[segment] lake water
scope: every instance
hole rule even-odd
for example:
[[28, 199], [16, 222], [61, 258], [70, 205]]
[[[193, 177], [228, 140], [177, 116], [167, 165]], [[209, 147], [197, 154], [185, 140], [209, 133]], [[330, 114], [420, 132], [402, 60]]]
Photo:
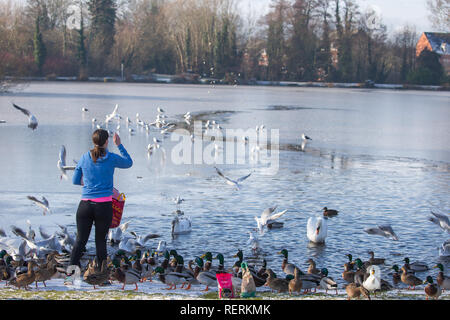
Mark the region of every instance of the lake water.
[[[319, 268], [327, 267], [331, 276], [342, 282], [340, 274], [348, 252], [364, 261], [369, 258], [367, 251], [373, 248], [376, 256], [387, 258], [387, 266], [382, 268], [383, 278], [391, 280], [388, 274], [393, 263], [403, 265], [403, 257], [427, 262], [430, 267], [441, 261], [448, 270], [450, 263], [439, 258], [437, 249], [448, 236], [427, 219], [431, 210], [447, 214], [450, 203], [450, 94], [446, 92], [234, 86], [85, 83], [32, 83], [20, 92], [0, 95], [0, 119], [7, 122], [0, 125], [1, 152], [0, 163], [0, 227], [10, 233], [11, 224], [27, 229], [26, 219], [30, 220], [36, 232], [40, 224], [49, 232], [59, 229], [55, 223], [66, 224], [75, 233], [75, 214], [81, 192], [80, 187], [72, 185], [70, 171], [68, 180], [61, 180], [56, 166], [60, 145], [66, 145], [68, 165], [91, 148], [92, 118], [103, 119], [118, 103], [120, 115], [131, 118], [135, 135], [130, 135], [123, 120], [119, 131], [124, 145], [134, 160], [133, 168], [115, 171], [115, 184], [127, 197], [123, 221], [131, 220], [130, 229], [140, 234], [157, 233], [188, 260], [207, 251], [223, 253], [227, 267], [236, 260], [233, 256], [239, 247], [247, 258], [251, 254], [247, 233], [256, 227], [255, 216], [260, 216], [265, 208], [277, 205], [279, 210], [289, 209], [280, 220], [285, 223], [283, 228], [266, 232], [259, 237], [263, 255], [276, 273], [280, 273], [282, 257], [276, 253], [283, 248], [289, 249], [289, 259], [306, 271], [308, 258], [314, 258]], [[145, 123], [154, 121], [158, 107], [163, 108], [171, 121], [186, 129], [193, 130], [183, 120], [183, 114], [189, 111], [198, 120], [215, 120], [225, 129], [255, 130], [256, 126], [264, 124], [266, 133], [276, 128], [279, 132], [277, 169], [264, 163], [246, 160], [243, 164], [217, 164], [227, 176], [236, 178], [252, 172], [239, 191], [228, 185], [215, 173], [214, 164], [174, 164], [171, 151], [176, 144], [168, 135], [161, 144], [166, 153], [166, 161], [162, 162], [161, 149], [148, 159], [147, 146], [154, 137], [163, 138], [158, 129], [148, 132], [135, 124], [136, 112]], [[339, 210], [339, 216], [328, 220], [328, 235], [324, 246], [311, 246], [306, 236], [306, 222], [311, 215], [320, 215], [324, 206]], [[175, 205], [171, 199], [179, 195], [186, 200], [180, 207], [192, 219], [193, 229], [191, 233], [173, 238], [170, 233]], [[401, 241], [366, 235], [362, 229], [390, 222]], [[27, 128], [27, 118], [12, 107], [11, 102], [28, 109], [38, 118], [39, 125], [36, 131]], [[43, 216], [41, 210], [27, 199], [26, 195], [44, 196], [49, 200], [52, 214]], [[301, 151], [302, 132], [313, 139]], [[90, 109], [86, 114], [81, 111], [82, 106]], [[110, 151], [118, 151], [110, 142]], [[156, 246], [159, 238], [150, 243]], [[418, 274], [423, 280], [427, 274]]]

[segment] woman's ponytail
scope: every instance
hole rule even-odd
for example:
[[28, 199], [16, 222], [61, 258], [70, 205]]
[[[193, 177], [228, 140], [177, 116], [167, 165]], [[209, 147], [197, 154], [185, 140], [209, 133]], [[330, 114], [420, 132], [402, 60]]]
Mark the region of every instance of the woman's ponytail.
[[90, 150], [91, 156], [92, 159], [95, 164], [97, 160], [99, 159], [97, 158], [103, 157], [106, 153], [106, 151], [104, 147], [103, 147], [109, 137], [109, 135], [107, 131], [103, 129], [98, 129], [93, 133], [92, 138], [92, 140], [94, 144], [94, 149]]

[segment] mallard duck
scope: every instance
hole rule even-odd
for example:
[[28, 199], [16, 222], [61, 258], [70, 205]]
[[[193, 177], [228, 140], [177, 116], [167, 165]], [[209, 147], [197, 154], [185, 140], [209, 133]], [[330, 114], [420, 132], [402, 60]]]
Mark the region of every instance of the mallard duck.
[[395, 271], [392, 276], [394, 285], [396, 285], [401, 282], [401, 274], [400, 276], [398, 265], [393, 265], [392, 269]]
[[124, 289], [126, 284], [135, 284], [135, 289], [133, 290], [137, 291], [138, 289], [137, 283], [140, 281], [141, 277], [139, 270], [133, 269], [128, 260], [129, 259], [123, 258], [123, 259], [127, 263], [124, 263], [121, 267], [120, 262], [118, 267], [117, 263], [113, 262], [115, 267], [113, 274], [112, 272], [112, 277], [118, 281], [123, 284], [122, 289], [123, 291]]
[[35, 267], [38, 265], [33, 261], [29, 261], [28, 264], [28, 269], [27, 273], [22, 274], [15, 276], [17, 277], [13, 279], [8, 283], [11, 285], [18, 287], [19, 289], [22, 287], [26, 289], [26, 290], [30, 289], [27, 287], [35, 281]]
[[438, 284], [444, 292], [444, 290], [449, 290], [450, 288], [450, 277], [446, 275], [444, 275], [444, 268], [442, 264], [440, 263], [433, 267], [435, 268], [439, 268], [440, 270], [436, 279]]
[[47, 262], [45, 265], [39, 266], [38, 270], [35, 273], [35, 284], [37, 289], [38, 287], [38, 282], [43, 282], [45, 288], [46, 286], [45, 281], [49, 280], [56, 274], [57, 270], [57, 264], [55, 260], [54, 261], [54, 256], [57, 254], [55, 253], [47, 255]]
[[320, 270], [316, 268], [316, 264], [313, 259], [309, 258], [307, 262], [309, 263], [309, 266], [307, 272], [309, 274], [320, 274], [321, 272]]
[[407, 273], [407, 270], [405, 266], [404, 265], [401, 269], [403, 272], [401, 276], [401, 281], [409, 286], [408, 289], [410, 289], [412, 285], [413, 286], [413, 290], [415, 290], [415, 286], [419, 285], [423, 283], [422, 280], [421, 280], [414, 275], [412, 274]]
[[192, 284], [197, 284], [201, 283], [196, 279], [196, 277], [200, 271], [201, 271], [199, 266], [197, 265], [193, 270], [192, 266], [193, 266], [195, 262], [193, 260], [189, 260], [188, 265], [188, 269], [193, 276], [192, 278], [188, 278], [187, 281], [188, 285], [185, 289], [185, 290], [189, 290], [191, 288]]
[[347, 256], [349, 260], [348, 264], [349, 270], [353, 270], [354, 265], [354, 261], [351, 259], [353, 258], [351, 254], [346, 254], [346, 256]]
[[372, 251], [370, 251], [368, 252], [371, 257], [368, 261], [371, 265], [377, 265], [384, 264], [385, 260], [384, 258], [375, 258], [374, 256], [374, 252]]
[[314, 243], [324, 243], [327, 235], [327, 230], [328, 226], [327, 217], [310, 217], [307, 222], [307, 236], [310, 241]]
[[438, 299], [442, 292], [441, 287], [437, 284], [433, 283], [433, 280], [431, 276], [427, 276], [426, 280], [423, 282], [424, 284], [428, 283], [428, 284], [424, 289], [424, 290], [426, 294], [426, 299], [427, 301], [429, 297], [436, 299]]
[[353, 283], [354, 282], [355, 272], [350, 270], [350, 265], [349, 263], [345, 263], [344, 266], [344, 272], [342, 274], [342, 278], [349, 283]]
[[362, 286], [370, 292], [374, 292], [377, 290], [381, 290], [381, 272], [379, 267], [375, 265], [368, 267], [367, 271], [370, 275], [363, 281]]
[[333, 209], [329, 209], [326, 207], [325, 207], [321, 210], [323, 210], [323, 216], [328, 217], [336, 216], [337, 215], [339, 211]]
[[[258, 273], [254, 268], [254, 266], [250, 265], [247, 266], [253, 277], [256, 287], [260, 287], [264, 285], [266, 283], [266, 279], [267, 275], [261, 275], [263, 276], [258, 275]], [[236, 277], [243, 279], [242, 278], [242, 272], [238, 270], [240, 270], [243, 260], [243, 254], [242, 250], [239, 249], [237, 254], [233, 256], [238, 258], [239, 260], [235, 262], [232, 268], [233, 268], [236, 273]]]
[[164, 289], [169, 290], [176, 289], [177, 284], [183, 284], [187, 282], [188, 275], [183, 273], [173, 272], [165, 273], [165, 270], [161, 267], [157, 267], [154, 272], [155, 274], [159, 273], [159, 280], [163, 283], [167, 285], [169, 285], [169, 287]]
[[224, 256], [220, 253], [218, 253], [215, 258], [219, 260], [219, 265], [217, 267], [217, 271], [215, 272], [225, 272], [224, 261]]
[[[148, 278], [150, 282], [152, 282], [153, 268], [156, 264], [156, 263], [153, 256], [153, 260], [151, 260], [151, 256], [150, 258], [149, 253], [148, 251], [143, 254], [143, 255], [140, 261], [141, 269], [142, 267], [141, 274], [141, 282], [145, 282]], [[148, 262], [153, 261], [153, 265]]]
[[7, 283], [12, 280], [15, 276], [14, 268], [12, 267], [10, 263], [13, 257], [9, 256], [3, 261], [5, 261], [5, 265], [0, 267], [0, 280], [5, 281], [5, 286], [9, 284]]
[[294, 279], [292, 279], [290, 280], [288, 285], [289, 295], [290, 295], [294, 292], [300, 293], [300, 292], [302, 288], [302, 281], [300, 278], [300, 273], [298, 269], [296, 268], [295, 267], [294, 274], [295, 274]]
[[94, 271], [90, 273], [85, 277], [84, 276], [84, 281], [89, 284], [93, 285], [95, 291], [96, 287], [96, 285], [98, 286], [103, 284], [109, 280], [110, 274], [109, 270], [107, 267], [107, 260], [103, 260], [100, 268], [99, 270], [98, 266], [94, 266]]
[[362, 285], [365, 280], [369, 277], [369, 275], [366, 270], [366, 267], [359, 258], [355, 260], [355, 263], [357, 267], [357, 269], [354, 274], [354, 282], [359, 285]]
[[288, 250], [284, 249], [283, 249], [277, 254], [281, 254], [285, 257], [284, 258], [282, 262], [281, 269], [282, 269], [284, 273], [289, 274], [295, 276], [295, 272], [294, 274], [295, 268], [298, 268], [298, 270], [302, 270], [299, 268], [292, 263], [288, 263]]
[[286, 279], [276, 278], [274, 273], [270, 268], [266, 270], [266, 274], [268, 275], [265, 286], [269, 287], [273, 290], [277, 291], [278, 293], [287, 292], [289, 291], [289, 283]]
[[426, 263], [417, 261], [412, 263], [410, 263], [410, 259], [407, 257], [404, 258], [405, 265], [404, 265], [407, 271], [410, 270], [414, 271], [415, 272], [421, 272], [429, 270], [429, 268]]
[[321, 288], [326, 290], [326, 294], [328, 290], [336, 290], [336, 294], [339, 292], [337, 291], [338, 287], [337, 284], [332, 277], [328, 277], [328, 272], [327, 268], [322, 268], [321, 271], [321, 273], [323, 276], [320, 281], [320, 284], [319, 284]]
[[211, 252], [206, 252], [206, 253], [200, 256], [200, 258], [205, 259], [206, 261], [204, 264], [204, 271], [209, 271], [214, 272], [214, 273], [218, 271], [218, 267], [212, 265], [212, 263], [213, 257]]
[[351, 284], [346, 285], [345, 289], [348, 296], [348, 300], [350, 300], [354, 298], [359, 298], [361, 294], [370, 300], [371, 300], [369, 291], [363, 287], [358, 285], [355, 283], [349, 283]]
[[[199, 271], [194, 277], [202, 284], [206, 286], [206, 288], [202, 291], [207, 291], [209, 290], [209, 286], [212, 286], [217, 284], [216, 274], [209, 271]], [[195, 257], [195, 263], [197, 264], [200, 269], [198, 270], [202, 270], [204, 267], [203, 259], [199, 257]]]

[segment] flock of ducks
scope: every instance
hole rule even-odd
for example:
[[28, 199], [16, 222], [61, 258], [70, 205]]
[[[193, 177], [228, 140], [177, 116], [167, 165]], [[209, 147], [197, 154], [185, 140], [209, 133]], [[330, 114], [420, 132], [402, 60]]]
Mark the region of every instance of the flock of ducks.
[[[226, 272], [231, 273], [234, 288], [239, 291], [242, 283], [242, 265], [251, 272], [256, 287], [266, 286], [275, 292], [294, 294], [316, 292], [317, 288], [338, 292], [338, 284], [328, 273], [328, 268], [318, 269], [313, 259], [308, 260], [309, 267], [306, 272], [288, 261], [288, 251], [284, 249], [277, 253], [283, 256], [281, 268], [284, 275], [276, 275], [272, 268], [267, 268], [267, 262], [263, 258], [262, 265], [258, 268], [244, 260], [242, 249], [233, 256], [238, 259], [231, 267], [225, 268], [223, 255], [218, 252], [214, 258], [211, 252], [207, 252], [188, 261], [185, 267], [184, 258], [175, 249], [167, 250], [164, 241], [160, 241], [157, 249], [149, 249], [146, 242], [160, 236], [155, 234], [141, 236], [133, 232], [126, 232], [129, 221], [112, 230], [108, 233], [109, 253], [108, 259], [99, 266], [94, 254], [86, 252], [84, 257], [83, 280], [94, 287], [107, 285], [112, 282], [122, 283], [122, 290], [127, 285], [134, 285], [137, 291], [139, 282], [152, 281], [155, 276], [163, 283], [168, 285], [167, 290], [175, 290], [179, 284], [183, 289], [188, 290], [194, 285], [203, 285], [206, 291], [217, 284], [216, 274]], [[74, 243], [74, 235], [70, 234], [65, 227], [59, 226], [61, 230], [49, 236], [43, 229], [39, 228], [42, 239], [38, 242], [29, 222], [29, 231], [25, 232], [12, 225], [12, 230], [17, 238], [12, 239], [0, 228], [0, 247], [6, 248], [0, 251], [0, 279], [9, 285], [27, 289], [34, 283], [37, 289], [39, 281], [43, 283], [57, 276], [67, 276], [71, 248]], [[392, 290], [397, 284], [402, 283], [413, 289], [418, 285], [427, 284], [424, 289], [426, 296], [437, 299], [442, 291], [450, 289], [450, 278], [444, 274], [443, 264], [436, 265], [440, 270], [435, 283], [430, 275], [423, 281], [414, 273], [428, 271], [428, 265], [421, 263], [410, 263], [408, 258], [403, 259], [405, 263], [400, 269], [397, 264], [392, 267], [394, 271], [392, 278], [393, 285], [381, 278], [381, 271], [378, 266], [385, 263], [385, 259], [376, 258], [371, 250], [369, 260], [364, 262], [359, 258], [353, 261], [351, 254], [347, 255], [349, 261], [343, 265], [342, 279], [348, 283], [345, 287], [348, 299], [359, 298], [361, 295], [370, 299], [371, 294], [381, 291]], [[324, 207], [322, 216], [309, 217], [307, 224], [307, 236], [310, 241], [316, 243], [324, 243], [327, 235], [328, 219], [338, 216], [338, 211]], [[263, 210], [261, 217], [255, 217], [258, 230], [284, 227], [279, 220], [288, 210], [275, 213], [277, 206]], [[147, 124], [136, 115], [136, 126], [141, 126], [148, 132], [152, 126], [158, 129], [163, 137], [171, 129], [177, 127], [175, 123], [168, 122], [164, 109], [158, 108], [156, 120]], [[173, 199], [177, 207], [171, 230], [172, 234], [190, 233], [192, 227], [191, 219], [178, 208], [184, 200], [179, 197]], [[398, 237], [390, 225], [381, 225], [363, 230], [370, 235], [379, 235], [398, 241]], [[116, 130], [120, 130], [120, 117], [117, 104], [112, 113], [106, 115], [104, 123], [99, 123], [95, 118], [91, 121], [98, 128], [106, 128], [114, 119], [118, 122]], [[61, 173], [60, 179], [67, 178], [66, 171], [76, 168], [66, 164], [66, 149], [63, 145], [60, 150], [57, 166]], [[433, 213], [429, 220], [450, 234], [450, 226], [448, 216]], [[242, 182], [251, 176], [252, 172], [237, 179], [228, 178], [219, 168], [214, 167], [217, 173], [228, 184], [239, 190]], [[37, 118], [26, 109], [13, 104], [14, 108], [19, 110], [29, 117], [28, 127], [34, 131], [37, 127]], [[44, 215], [51, 212], [48, 201], [44, 196], [41, 201], [32, 195], [27, 198], [44, 210]], [[162, 150], [162, 140], [154, 137], [153, 144], [147, 145], [147, 154], [149, 158], [156, 150]], [[251, 231], [249, 242], [254, 253], [260, 250], [257, 237]], [[210, 130], [219, 130], [223, 128], [214, 120], [207, 120], [205, 134]], [[449, 254], [448, 239], [442, 246], [439, 254], [444, 256]], [[183, 121], [190, 125], [193, 116], [188, 111], [183, 117]], [[132, 122], [127, 116], [126, 123], [130, 135], [135, 135], [135, 130], [129, 126]], [[311, 138], [302, 133], [302, 150]], [[264, 125], [255, 127], [257, 132], [264, 130]], [[213, 265], [213, 259], [218, 260], [218, 265]], [[243, 137], [244, 143], [248, 143], [248, 137]], [[88, 108], [83, 108], [82, 112], [88, 112]], [[196, 138], [191, 134], [192, 141]]]

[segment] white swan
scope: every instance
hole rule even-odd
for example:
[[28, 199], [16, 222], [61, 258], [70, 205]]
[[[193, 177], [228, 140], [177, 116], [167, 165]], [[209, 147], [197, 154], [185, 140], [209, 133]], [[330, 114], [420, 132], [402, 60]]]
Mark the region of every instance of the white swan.
[[191, 232], [192, 228], [192, 224], [190, 218], [183, 215], [182, 211], [177, 210], [176, 213], [177, 213], [176, 217], [172, 220], [171, 225], [172, 223], [172, 230], [171, 228], [172, 235], [179, 234], [185, 234]]
[[327, 235], [327, 218], [325, 217], [311, 217], [308, 219], [307, 226], [307, 236], [310, 241], [316, 243], [324, 243]]

